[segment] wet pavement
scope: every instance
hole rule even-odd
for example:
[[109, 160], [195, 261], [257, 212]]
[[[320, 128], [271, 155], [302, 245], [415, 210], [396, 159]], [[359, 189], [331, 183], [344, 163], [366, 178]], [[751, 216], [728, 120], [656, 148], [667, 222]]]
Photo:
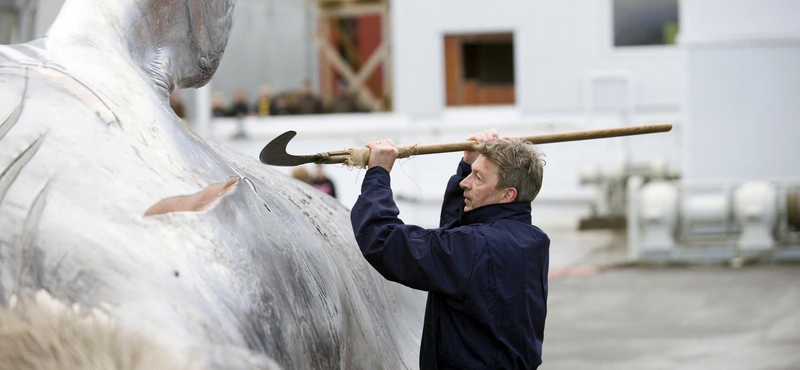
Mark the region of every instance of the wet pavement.
[[[738, 269], [715, 265], [683, 267], [620, 267], [596, 270], [592, 273], [551, 277], [547, 321], [545, 332], [543, 370], [578, 369], [738, 369], [756, 370], [800, 369], [800, 265], [777, 265], [757, 264]], [[583, 261], [592, 261], [586, 255]]]

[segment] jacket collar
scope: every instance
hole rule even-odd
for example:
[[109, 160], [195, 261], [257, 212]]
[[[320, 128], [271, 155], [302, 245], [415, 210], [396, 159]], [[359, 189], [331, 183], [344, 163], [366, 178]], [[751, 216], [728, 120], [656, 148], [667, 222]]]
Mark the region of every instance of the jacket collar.
[[481, 207], [465, 213], [462, 206], [461, 213], [461, 225], [466, 225], [478, 223], [489, 223], [501, 219], [510, 219], [529, 224], [531, 224], [531, 202], [513, 202], [511, 203], [494, 204]]

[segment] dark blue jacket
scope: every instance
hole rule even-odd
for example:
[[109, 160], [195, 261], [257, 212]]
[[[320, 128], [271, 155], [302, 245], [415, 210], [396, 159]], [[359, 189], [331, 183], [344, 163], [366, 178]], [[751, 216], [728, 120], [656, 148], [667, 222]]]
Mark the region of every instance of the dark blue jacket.
[[402, 223], [391, 191], [389, 174], [383, 167], [373, 167], [366, 172], [361, 194], [352, 210], [351, 219], [358, 244], [367, 261], [387, 279], [417, 289], [429, 292], [424, 322], [420, 359], [420, 369], [536, 369], [541, 363], [543, 333], [546, 313], [549, 238], [538, 228], [531, 225], [531, 207], [529, 201], [485, 206], [463, 213], [464, 199], [459, 183], [471, 172], [470, 166], [461, 161], [457, 173], [449, 180], [444, 199], [439, 229], [426, 229]]

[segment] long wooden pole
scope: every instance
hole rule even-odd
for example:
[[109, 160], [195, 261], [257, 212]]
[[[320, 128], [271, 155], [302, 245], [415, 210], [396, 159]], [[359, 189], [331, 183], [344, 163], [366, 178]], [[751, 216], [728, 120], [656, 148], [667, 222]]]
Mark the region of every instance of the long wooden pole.
[[[522, 137], [517, 138], [533, 144], [540, 144], [587, 140], [665, 132], [672, 130], [672, 124], [652, 124], [650, 125], [643, 125], [604, 129], [580, 131]], [[405, 158], [416, 155], [431, 154], [474, 150], [478, 144], [473, 141], [409, 146], [398, 146], [399, 158]], [[360, 160], [353, 157], [369, 157], [368, 148], [351, 148], [347, 150], [327, 152], [328, 157], [323, 163], [337, 163], [350, 162], [360, 166]]]

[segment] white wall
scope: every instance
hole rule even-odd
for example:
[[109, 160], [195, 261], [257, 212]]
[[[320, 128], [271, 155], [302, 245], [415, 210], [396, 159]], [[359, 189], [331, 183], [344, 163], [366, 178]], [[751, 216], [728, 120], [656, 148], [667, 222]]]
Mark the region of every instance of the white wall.
[[212, 80], [212, 90], [223, 92], [229, 102], [236, 89], [245, 89], [251, 101], [255, 100], [260, 85], [270, 85], [274, 94], [287, 89], [299, 89], [304, 79], [310, 79], [314, 84], [318, 79], [318, 58], [316, 48], [311, 38], [316, 28], [311, 11], [314, 5], [311, 1], [288, 0], [237, 0], [234, 21], [225, 54], [218, 70]]
[[579, 112], [584, 108], [583, 84], [585, 75], [592, 70], [614, 70], [631, 72], [636, 82], [637, 110], [681, 110], [684, 76], [681, 63], [681, 50], [675, 46], [653, 47], [613, 48], [612, 0], [591, 1], [573, 0], [552, 1], [476, 0], [443, 0], [439, 1], [403, 0], [392, 3], [392, 28], [395, 106], [397, 111], [418, 116], [437, 116], [445, 107], [444, 64], [444, 35], [450, 33], [493, 32], [513, 31], [515, 39], [515, 73], [517, 93], [517, 107], [526, 114], [543, 114]]
[[721, 178], [738, 179], [789, 177], [800, 175], [800, 164], [796, 163], [800, 155], [800, 106], [797, 102], [800, 96], [800, 21], [800, 2], [793, 0], [708, 0], [704, 1], [683, 1], [681, 14], [685, 27], [681, 36], [686, 52], [687, 78], [687, 124], [685, 144], [684, 171], [686, 179], [704, 179]]
[[795, 0], [705, 0], [701, 1], [683, 0], [681, 4], [681, 34], [682, 44], [693, 45], [705, 43], [717, 43], [726, 41], [739, 42], [750, 40], [768, 41], [773, 40], [796, 40], [800, 35], [800, 24], [797, 19], [800, 14], [800, 2]]

